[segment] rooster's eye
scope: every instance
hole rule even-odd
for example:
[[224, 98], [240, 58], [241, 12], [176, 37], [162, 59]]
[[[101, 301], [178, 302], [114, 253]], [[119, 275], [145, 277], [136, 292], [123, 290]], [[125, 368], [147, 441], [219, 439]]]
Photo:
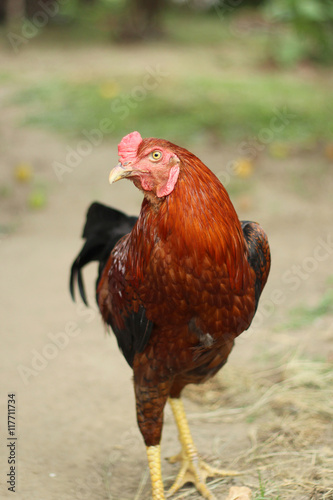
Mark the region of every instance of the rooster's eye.
[[153, 161], [157, 161], [161, 159], [162, 155], [162, 153], [160, 151], [156, 150], [157, 151], [153, 151], [150, 155], [150, 157]]

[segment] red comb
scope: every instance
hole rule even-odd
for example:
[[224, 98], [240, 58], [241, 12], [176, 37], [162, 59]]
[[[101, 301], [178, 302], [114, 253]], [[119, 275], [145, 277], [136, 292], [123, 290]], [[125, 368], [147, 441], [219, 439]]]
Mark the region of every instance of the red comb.
[[129, 161], [133, 160], [136, 156], [138, 147], [141, 142], [142, 142], [142, 138], [139, 132], [135, 131], [125, 136], [121, 141], [118, 146], [118, 153], [121, 161]]

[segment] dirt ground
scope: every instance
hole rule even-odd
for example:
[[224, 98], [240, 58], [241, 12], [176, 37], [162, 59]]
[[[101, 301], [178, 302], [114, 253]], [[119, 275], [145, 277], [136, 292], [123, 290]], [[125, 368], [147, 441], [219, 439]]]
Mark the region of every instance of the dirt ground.
[[[69, 267], [81, 244], [80, 235], [87, 206], [95, 199], [136, 215], [140, 209], [141, 195], [129, 182], [108, 185], [108, 172], [117, 162], [116, 143], [104, 141], [59, 183], [52, 167], [54, 161], [64, 161], [68, 146], [75, 148], [78, 142], [44, 131], [20, 127], [21, 109], [7, 105], [0, 115], [1, 186], [10, 186], [10, 194], [1, 198], [1, 226], [3, 231], [0, 243], [1, 280], [0, 297], [2, 347], [0, 353], [1, 392], [0, 497], [24, 500], [64, 500], [83, 499], [146, 500], [151, 497], [144, 445], [136, 425], [134, 399], [130, 370], [119, 351], [113, 336], [106, 336], [94, 302], [93, 289], [96, 269], [92, 265], [84, 274], [92, 308], [87, 309], [71, 301], [68, 289]], [[331, 453], [333, 438], [332, 422], [318, 410], [319, 428], [306, 428], [313, 438], [308, 445], [299, 433], [287, 447], [284, 440], [265, 461], [265, 469], [259, 461], [245, 462], [256, 440], [267, 444], [273, 435], [281, 437], [283, 428], [302, 420], [300, 412], [274, 414], [274, 429], [270, 428], [269, 392], [271, 385], [277, 389], [276, 398], [281, 397], [275, 377], [281, 364], [288, 365], [295, 357], [328, 365], [333, 362], [333, 315], [324, 315], [312, 323], [295, 330], [276, 328], [289, 319], [288, 311], [295, 306], [313, 306], [319, 303], [327, 288], [327, 277], [333, 274], [333, 245], [332, 214], [333, 166], [318, 146], [309, 150], [293, 151], [286, 159], [272, 158], [265, 149], [256, 160], [251, 193], [235, 193], [232, 198], [241, 219], [259, 220], [269, 235], [272, 251], [272, 270], [253, 328], [240, 337], [218, 384], [207, 386], [206, 394], [189, 390], [185, 403], [194, 437], [198, 447], [211, 461], [226, 468], [241, 468], [247, 473], [234, 480], [225, 480], [214, 485], [218, 499], [225, 499], [232, 484], [249, 486], [258, 498], [277, 499], [333, 498], [333, 462]], [[49, 74], [84, 75], [88, 59], [90, 73], [102, 74], [109, 65], [131, 61], [128, 70], [140, 71], [139, 59], [92, 48], [84, 56], [80, 49], [41, 51], [27, 47], [24, 58], [4, 51], [0, 53], [0, 66], [24, 75], [30, 82]], [[47, 186], [47, 204], [41, 209], [27, 208], [27, 199], [31, 184], [19, 184], [13, 177], [14, 167], [23, 161], [33, 166], [35, 178]], [[16, 402], [16, 494], [7, 491], [8, 456], [6, 420], [8, 395], [14, 393]], [[235, 158], [237, 145], [215, 147], [193, 145], [192, 150], [218, 174], [227, 162]], [[172, 51], [152, 48], [139, 55], [154, 65], [161, 56], [173, 73], [185, 67], [187, 59], [180, 51], [176, 63]], [[172, 414], [167, 407], [161, 454], [166, 457], [179, 450]], [[272, 472], [278, 470], [277, 452], [287, 454], [289, 482], [294, 483], [294, 494], [290, 493], [283, 480]], [[169, 486], [176, 473], [177, 467], [163, 460], [164, 483]], [[260, 395], [265, 396], [257, 413], [242, 414], [241, 407], [253, 408]], [[300, 481], [303, 459], [311, 473], [307, 480]], [[184, 488], [178, 498], [199, 498], [193, 491]], [[11, 93], [10, 85], [2, 84], [1, 95], [3, 99]], [[332, 387], [325, 389], [327, 405], [331, 404]], [[260, 480], [266, 485], [266, 495], [259, 498]], [[256, 380], [258, 392], [253, 392], [252, 380]]]

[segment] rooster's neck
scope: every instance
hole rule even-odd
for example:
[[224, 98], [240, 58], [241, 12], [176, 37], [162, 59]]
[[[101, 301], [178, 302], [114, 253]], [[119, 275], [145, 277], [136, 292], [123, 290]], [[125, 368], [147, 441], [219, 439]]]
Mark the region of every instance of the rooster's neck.
[[144, 202], [146, 201], [149, 205], [151, 210], [156, 213], [160, 211], [161, 206], [164, 201], [164, 198], [160, 198], [156, 196], [153, 192], [149, 191], [144, 191]]

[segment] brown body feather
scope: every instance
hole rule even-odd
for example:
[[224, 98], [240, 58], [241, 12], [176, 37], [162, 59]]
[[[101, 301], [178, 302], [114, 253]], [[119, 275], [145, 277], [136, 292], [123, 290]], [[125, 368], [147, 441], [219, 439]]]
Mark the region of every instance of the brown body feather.
[[[120, 332], [126, 330], [126, 321], [131, 314], [145, 311], [145, 317], [152, 326], [148, 342], [136, 350], [132, 359], [139, 425], [147, 445], [154, 445], [160, 442], [163, 417], [163, 410], [167, 397], [179, 397], [183, 387], [189, 383], [199, 383], [214, 375], [226, 361], [232, 348], [235, 337], [249, 327], [256, 309], [258, 298], [256, 290], [262, 290], [267, 278], [270, 263], [268, 242], [264, 233], [259, 226], [252, 225], [251, 240], [257, 235], [264, 256], [258, 270], [251, 263], [251, 252], [233, 206], [225, 189], [213, 173], [197, 158], [187, 151], [164, 141], [158, 143], [173, 150], [181, 160], [179, 179], [172, 194], [162, 199], [147, 196], [143, 202], [139, 218], [132, 231], [116, 245], [104, 270], [98, 288], [98, 300], [104, 321]], [[143, 151], [154, 140], [142, 140], [138, 152]]]

